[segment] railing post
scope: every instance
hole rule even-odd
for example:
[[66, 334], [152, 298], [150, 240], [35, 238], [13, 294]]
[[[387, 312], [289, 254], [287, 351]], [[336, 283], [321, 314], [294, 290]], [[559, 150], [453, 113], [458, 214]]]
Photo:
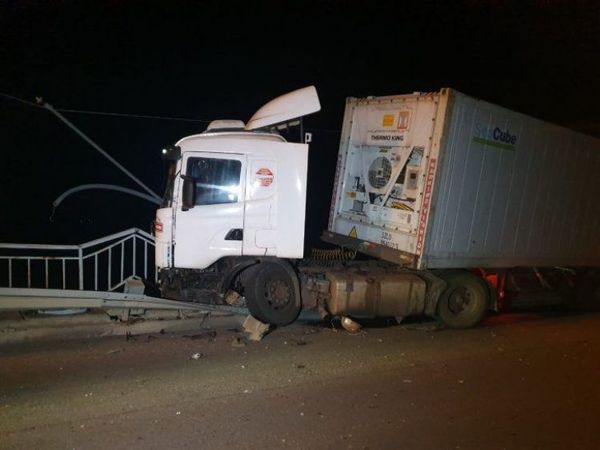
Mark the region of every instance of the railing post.
[[28, 288], [31, 288], [31, 258], [27, 258], [27, 270], [28, 274], [27, 278], [28, 282]]
[[8, 261], [8, 266], [9, 284], [9, 288], [12, 288], [13, 285], [12, 280], [12, 259], [11, 257]]
[[108, 284], [107, 289], [110, 290], [112, 289], [112, 249], [110, 246], [108, 249]]
[[135, 276], [136, 274], [136, 236], [137, 235], [133, 234], [132, 242], [133, 250], [133, 260], [132, 275]]
[[49, 261], [48, 258], [46, 258], [44, 259], [45, 263], [45, 288], [48, 289], [49, 287], [49, 278], [48, 265]]
[[78, 257], [79, 277], [79, 290], [83, 290], [84, 289], [84, 285], [83, 264], [83, 249], [80, 247], [78, 250]]
[[98, 291], [98, 255], [97, 252], [94, 256], [94, 290]]
[[118, 282], [122, 282], [124, 278], [124, 254], [125, 250], [124, 245], [124, 241], [122, 241], [121, 244], [121, 264], [120, 281]]

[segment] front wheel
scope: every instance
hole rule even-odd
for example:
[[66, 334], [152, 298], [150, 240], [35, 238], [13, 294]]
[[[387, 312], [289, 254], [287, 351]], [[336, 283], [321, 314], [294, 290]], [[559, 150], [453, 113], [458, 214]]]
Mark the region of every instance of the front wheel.
[[244, 292], [248, 308], [252, 316], [265, 323], [282, 326], [292, 323], [298, 316], [301, 308], [301, 304], [297, 287], [297, 282], [294, 277], [296, 276], [291, 267], [283, 266], [286, 263], [262, 262], [246, 270], [243, 275]]
[[487, 311], [489, 303], [489, 291], [484, 281], [479, 278], [475, 275], [468, 272], [454, 272], [443, 275], [442, 277], [448, 284], [446, 289], [440, 297], [437, 308], [438, 315], [444, 324], [451, 328], [460, 329], [470, 328], [478, 324], [484, 317]]

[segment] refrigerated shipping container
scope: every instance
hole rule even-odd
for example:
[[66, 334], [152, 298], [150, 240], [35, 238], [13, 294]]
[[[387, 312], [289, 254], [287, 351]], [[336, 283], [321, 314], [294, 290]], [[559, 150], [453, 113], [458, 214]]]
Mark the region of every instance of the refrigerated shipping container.
[[365, 253], [416, 269], [489, 268], [524, 266], [600, 266], [600, 140], [466, 95], [446, 87], [438, 92], [347, 99], [328, 229], [323, 236], [327, 241], [358, 248]]

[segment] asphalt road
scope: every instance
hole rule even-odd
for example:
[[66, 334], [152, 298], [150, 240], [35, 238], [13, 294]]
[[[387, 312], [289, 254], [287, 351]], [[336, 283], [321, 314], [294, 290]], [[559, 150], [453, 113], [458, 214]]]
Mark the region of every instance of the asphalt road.
[[548, 449], [600, 449], [600, 314], [558, 317], [554, 315], [524, 314], [495, 317], [477, 329], [463, 331], [435, 330], [426, 324], [367, 329], [356, 336], [324, 326], [297, 325], [275, 331], [260, 342], [236, 348], [230, 344], [239, 333], [220, 329], [215, 337], [205, 336], [160, 335], [129, 340], [113, 337], [96, 341], [17, 345], [0, 348], [0, 447], [29, 449], [186, 448], [218, 449], [247, 448]]

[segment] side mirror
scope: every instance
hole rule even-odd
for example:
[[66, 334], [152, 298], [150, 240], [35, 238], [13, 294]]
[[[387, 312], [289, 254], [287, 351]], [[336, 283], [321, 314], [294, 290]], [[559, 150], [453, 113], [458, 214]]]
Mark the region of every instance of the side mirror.
[[184, 181], [182, 189], [182, 210], [185, 211], [194, 208], [195, 204], [196, 184], [196, 181], [194, 177], [183, 175], [180, 176]]

